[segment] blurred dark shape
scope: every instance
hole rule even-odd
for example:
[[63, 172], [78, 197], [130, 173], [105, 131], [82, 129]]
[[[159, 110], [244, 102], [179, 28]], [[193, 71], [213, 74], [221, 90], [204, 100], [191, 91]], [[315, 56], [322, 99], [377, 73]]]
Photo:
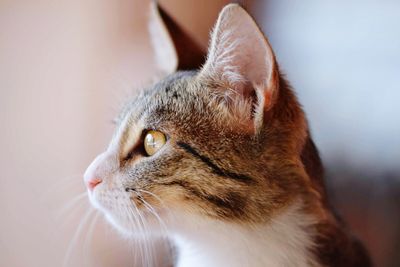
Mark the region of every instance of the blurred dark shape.
[[199, 44], [195, 41], [193, 37], [180, 26], [174, 20], [164, 9], [161, 5], [158, 5], [158, 9], [159, 13], [163, 20], [170, 34], [176, 50], [178, 58], [178, 70], [188, 70], [197, 69], [201, 67], [205, 60], [206, 56], [206, 50]]
[[400, 264], [400, 176], [398, 173], [390, 172], [372, 173], [367, 170], [356, 170], [342, 164], [326, 167], [326, 182], [330, 199], [333, 205], [349, 226], [352, 231], [366, 246], [376, 266], [398, 267]]

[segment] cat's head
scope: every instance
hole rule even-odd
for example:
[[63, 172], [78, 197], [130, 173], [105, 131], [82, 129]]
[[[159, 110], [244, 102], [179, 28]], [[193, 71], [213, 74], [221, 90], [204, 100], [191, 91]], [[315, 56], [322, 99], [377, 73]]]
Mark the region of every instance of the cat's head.
[[[275, 57], [268, 42], [249, 14], [239, 6], [231, 4], [225, 7], [220, 14], [211, 38], [210, 46], [205, 64], [197, 71], [176, 72], [138, 94], [124, 109], [119, 117], [115, 134], [107, 150], [90, 165], [85, 175], [90, 198], [94, 206], [103, 211], [113, 224], [124, 232], [134, 232], [141, 229], [144, 223], [153, 230], [160, 226], [159, 218], [172, 228], [194, 218], [205, 218], [235, 223], [252, 222], [265, 222], [303, 193], [308, 178], [301, 160], [301, 155], [307, 134], [307, 128], [303, 113], [296, 99], [288, 86], [280, 76]], [[169, 49], [173, 48], [169, 38], [158, 41], [167, 43], [161, 47], [166, 50], [163, 59], [165, 70], [172, 70], [178, 65], [177, 52]]]

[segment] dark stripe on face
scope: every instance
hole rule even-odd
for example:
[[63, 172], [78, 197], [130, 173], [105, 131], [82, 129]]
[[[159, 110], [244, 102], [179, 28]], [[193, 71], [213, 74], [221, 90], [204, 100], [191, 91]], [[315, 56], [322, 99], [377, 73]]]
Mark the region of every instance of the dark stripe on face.
[[212, 172], [218, 175], [225, 177], [244, 183], [253, 183], [254, 181], [252, 178], [246, 175], [242, 174], [240, 174], [228, 171], [221, 168], [211, 161], [211, 159], [205, 156], [200, 154], [192, 147], [188, 144], [183, 142], [177, 142], [177, 145], [183, 149], [187, 152], [191, 154], [195, 157], [199, 159], [214, 171]]
[[160, 185], [171, 186], [178, 186], [182, 188], [186, 191], [198, 198], [202, 200], [210, 203], [217, 207], [216, 213], [217, 213], [219, 217], [231, 218], [232, 217], [243, 217], [246, 202], [244, 198], [239, 194], [234, 192], [230, 192], [221, 194], [221, 196], [217, 196], [205, 193], [199, 190], [192, 186], [188, 182], [180, 180], [176, 180], [169, 182], [163, 183], [159, 183]]

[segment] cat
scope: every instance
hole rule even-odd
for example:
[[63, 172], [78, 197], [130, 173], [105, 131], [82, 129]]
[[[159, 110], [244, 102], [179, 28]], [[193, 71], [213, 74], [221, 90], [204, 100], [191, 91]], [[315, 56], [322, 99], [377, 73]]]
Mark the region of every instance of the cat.
[[[84, 177], [91, 203], [104, 214], [111, 223], [125, 235], [141, 234], [149, 237], [168, 236], [175, 245], [177, 252], [176, 266], [183, 267], [209, 266], [371, 266], [366, 250], [351, 234], [330, 207], [324, 185], [322, 164], [310, 134], [304, 113], [288, 82], [282, 77], [272, 48], [252, 17], [238, 4], [229, 4], [221, 11], [211, 36], [211, 42], [205, 62], [202, 66], [196, 49], [181, 42], [188, 39], [173, 36], [182, 33], [175, 24], [170, 36], [169, 30], [173, 24], [163, 11], [160, 15], [154, 7], [151, 31], [160, 67], [167, 76], [157, 83], [142, 91], [126, 105], [117, 120], [117, 129], [107, 150], [96, 158], [86, 171]], [[194, 66], [200, 66], [198, 70], [175, 71], [179, 69], [189, 69]], [[192, 52], [184, 54], [185, 48]]]

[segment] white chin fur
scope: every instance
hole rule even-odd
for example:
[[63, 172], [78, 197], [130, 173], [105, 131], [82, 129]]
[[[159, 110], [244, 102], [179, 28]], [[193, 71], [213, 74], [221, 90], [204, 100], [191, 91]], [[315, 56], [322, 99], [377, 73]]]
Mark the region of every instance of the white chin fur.
[[[99, 192], [97, 188], [92, 192], [88, 192], [89, 199], [93, 207], [95, 208], [103, 214], [108, 222], [121, 234], [125, 237], [141, 238], [145, 239], [152, 236], [158, 237], [162, 236], [162, 237], [166, 236], [166, 229], [164, 223], [160, 223], [160, 218], [147, 211], [140, 208], [135, 208], [133, 203], [128, 198], [126, 201], [116, 202], [114, 207], [108, 207], [102, 204], [101, 194]], [[125, 208], [129, 205], [132, 208]], [[141, 215], [137, 215], [139, 211]]]

